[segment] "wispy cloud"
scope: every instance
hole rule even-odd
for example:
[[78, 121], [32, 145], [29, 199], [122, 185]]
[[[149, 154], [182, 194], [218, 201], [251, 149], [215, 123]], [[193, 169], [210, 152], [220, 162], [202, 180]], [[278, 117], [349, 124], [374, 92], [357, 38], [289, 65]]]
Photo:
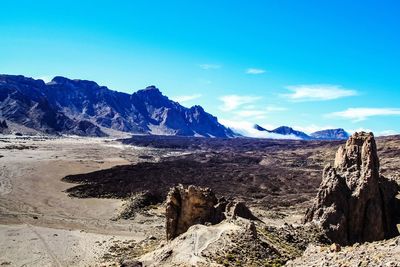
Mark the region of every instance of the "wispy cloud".
[[226, 95], [219, 98], [223, 103], [223, 105], [219, 108], [223, 111], [230, 111], [234, 110], [243, 105], [253, 103], [260, 99], [262, 97], [254, 96], [249, 96], [231, 95]]
[[222, 66], [218, 64], [200, 64], [199, 67], [206, 70], [215, 69], [220, 69]]
[[[254, 124], [246, 120], [247, 121], [235, 120], [229, 120], [221, 119], [220, 122], [224, 125], [231, 128], [234, 131], [240, 134], [248, 137], [261, 138], [282, 139], [299, 139], [298, 137], [291, 135], [283, 135], [272, 133], [271, 133], [264, 131], [260, 131], [254, 128]], [[263, 124], [262, 127], [266, 129], [272, 129], [276, 128], [276, 126]]]
[[243, 109], [245, 110], [241, 110], [235, 111], [235, 114], [241, 117], [251, 117], [255, 119], [258, 119], [265, 118], [265, 117], [268, 112], [265, 110], [249, 110]]
[[279, 112], [288, 110], [288, 108], [284, 107], [277, 106], [271, 105], [270, 105], [266, 107], [266, 111], [269, 112]]
[[254, 74], [254, 75], [258, 74], [262, 74], [266, 72], [265, 70], [256, 68], [248, 68], [246, 71], [247, 74]]
[[203, 95], [199, 94], [195, 94], [191, 95], [184, 95], [172, 97], [173, 100], [180, 103], [186, 102], [196, 99], [200, 98]]
[[265, 118], [267, 114], [277, 112], [285, 111], [288, 109], [284, 107], [274, 106], [272, 105], [261, 108], [257, 108], [257, 106], [255, 105], [245, 105], [247, 106], [242, 106], [242, 108], [238, 110], [237, 110], [233, 113], [240, 117], [250, 117], [254, 119], [260, 119]]
[[353, 96], [357, 95], [357, 91], [343, 88], [343, 87], [339, 85], [321, 84], [317, 84], [313, 85], [303, 85], [287, 86], [286, 88], [293, 93], [284, 94], [280, 95], [292, 101], [298, 102], [305, 101], [323, 101], [337, 99], [345, 97]]
[[380, 132], [379, 131], [378, 136], [385, 136], [394, 135], [398, 135], [399, 133], [398, 131], [392, 130], [385, 130]]
[[330, 117], [335, 117], [347, 119], [350, 119], [356, 122], [358, 121], [362, 121], [370, 117], [377, 116], [399, 116], [400, 114], [400, 108], [349, 108], [345, 110], [337, 112], [330, 113], [325, 116]]

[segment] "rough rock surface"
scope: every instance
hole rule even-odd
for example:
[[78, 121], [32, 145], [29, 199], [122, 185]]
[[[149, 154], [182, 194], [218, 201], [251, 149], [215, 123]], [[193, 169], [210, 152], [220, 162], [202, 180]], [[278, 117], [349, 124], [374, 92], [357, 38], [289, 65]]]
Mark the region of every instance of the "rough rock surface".
[[110, 129], [124, 132], [146, 134], [215, 137], [232, 137], [234, 133], [219, 123], [217, 118], [206, 112], [201, 106], [185, 107], [163, 95], [154, 85], [130, 94], [113, 91], [92, 81], [82, 80], [73, 80], [63, 77], [55, 77], [48, 83], [23, 76], [7, 75], [0, 75], [0, 119], [4, 119], [17, 124], [49, 134], [72, 134], [86, 136], [103, 136], [107, 135], [103, 130]]
[[240, 217], [248, 219], [256, 219], [255, 217], [243, 202], [233, 201], [229, 202], [222, 198], [223, 199], [218, 200], [213, 192], [210, 188], [204, 188], [191, 185], [185, 188], [181, 185], [171, 188], [168, 194], [166, 204], [166, 229], [167, 239], [170, 240], [187, 231], [190, 226], [197, 224], [205, 224], [207, 223], [214, 224], [218, 223], [227, 218], [231, 218]]
[[1, 121], [0, 119], [0, 133], [6, 133], [8, 129], [8, 125], [6, 121], [5, 120]]
[[359, 132], [352, 135], [344, 146], [340, 147], [336, 154], [334, 166], [327, 166], [324, 171], [322, 180], [317, 197], [313, 205], [306, 213], [305, 222], [316, 222], [326, 231], [326, 235], [334, 242], [341, 244], [351, 244], [357, 242], [374, 241], [392, 237], [398, 234], [394, 213], [398, 188], [396, 183], [390, 181], [379, 174], [379, 161], [374, 137], [372, 133]]
[[[233, 266], [281, 266], [284, 261], [280, 260], [282, 256], [268, 240], [258, 237], [254, 222], [244, 219], [238, 218], [234, 220], [226, 220], [216, 225], [207, 226], [201, 225], [193, 225], [186, 232], [156, 249], [136, 259], [146, 266]], [[277, 262], [282, 263], [279, 265], [272, 265]]]
[[215, 206], [218, 201], [213, 192], [208, 188], [202, 188], [194, 186], [190, 186], [186, 189], [182, 186], [176, 186], [171, 189], [168, 195], [166, 210], [166, 221], [167, 239], [171, 239], [187, 231], [189, 227], [195, 224], [203, 224], [207, 222], [212, 223], [215, 217]]
[[294, 267], [331, 266], [344, 266], [355, 267], [380, 266], [395, 267], [400, 266], [400, 236], [392, 239], [376, 242], [361, 244], [357, 243], [352, 246], [347, 246], [342, 248], [338, 251], [333, 250], [328, 246], [310, 245], [306, 250], [302, 256], [286, 263], [286, 266]]
[[310, 134], [311, 137], [316, 139], [325, 140], [346, 140], [349, 138], [349, 134], [343, 129], [341, 128], [337, 128], [339, 129], [329, 129], [318, 131], [315, 132]]

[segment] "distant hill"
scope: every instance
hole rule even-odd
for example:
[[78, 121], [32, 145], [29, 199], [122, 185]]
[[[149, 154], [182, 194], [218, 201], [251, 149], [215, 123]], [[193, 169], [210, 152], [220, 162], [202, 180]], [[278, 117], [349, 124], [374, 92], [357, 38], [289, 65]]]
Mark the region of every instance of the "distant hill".
[[314, 132], [309, 135], [301, 131], [299, 131], [287, 126], [282, 126], [277, 128], [273, 130], [268, 130], [257, 124], [255, 124], [253, 129], [263, 132], [273, 133], [284, 136], [290, 137], [290, 139], [314, 140], [344, 140], [348, 139], [349, 135], [345, 130], [341, 128], [335, 129], [330, 129]]
[[308, 140], [311, 139], [310, 136], [303, 132], [295, 130], [293, 128], [286, 126], [281, 126], [271, 131], [271, 132], [283, 135], [292, 135], [304, 140]]
[[337, 128], [339, 129], [329, 129], [315, 132], [309, 135], [314, 139], [325, 140], [346, 140], [349, 138], [349, 134], [343, 129], [341, 128]]
[[162, 94], [154, 85], [130, 94], [113, 91], [92, 81], [82, 80], [73, 80], [63, 77], [56, 77], [49, 83], [22, 76], [8, 75], [0, 75], [0, 119], [5, 120], [42, 132], [50, 134], [71, 134], [85, 136], [106, 136], [105, 129], [109, 129], [136, 134], [146, 134], [213, 137], [234, 137], [233, 132], [218, 122], [217, 118], [208, 113], [200, 106], [194, 106], [190, 108], [183, 107], [179, 103], [172, 101]]

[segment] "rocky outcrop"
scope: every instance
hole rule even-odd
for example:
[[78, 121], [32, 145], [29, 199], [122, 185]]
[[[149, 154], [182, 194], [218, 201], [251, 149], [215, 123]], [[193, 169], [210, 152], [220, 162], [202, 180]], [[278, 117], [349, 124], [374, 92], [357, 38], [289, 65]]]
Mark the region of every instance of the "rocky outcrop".
[[190, 226], [197, 224], [205, 224], [207, 223], [214, 224], [218, 223], [227, 218], [231, 218], [240, 217], [248, 219], [257, 219], [246, 206], [243, 202], [233, 201], [229, 202], [222, 198], [223, 199], [218, 200], [213, 192], [210, 188], [206, 188], [190, 185], [189, 187], [185, 188], [181, 185], [171, 188], [168, 194], [166, 204], [166, 231], [167, 239], [170, 240], [187, 231]]
[[5, 133], [8, 128], [7, 122], [5, 120], [1, 121], [0, 119], [0, 133]]
[[394, 208], [398, 185], [381, 176], [379, 172], [379, 161], [374, 137], [372, 133], [359, 132], [352, 135], [344, 146], [340, 147], [336, 155], [334, 166], [327, 166], [324, 171], [322, 180], [317, 197], [313, 205], [307, 212], [305, 218], [306, 222], [314, 222], [320, 225], [325, 231], [327, 236], [334, 242], [341, 244], [351, 244], [357, 242], [373, 241], [391, 237], [398, 234], [395, 219], [395, 214], [390, 210]]
[[215, 206], [217, 203], [217, 199], [212, 191], [208, 188], [202, 188], [194, 186], [190, 186], [186, 189], [182, 186], [172, 187], [168, 195], [166, 210], [166, 219], [167, 239], [171, 239], [187, 231], [189, 227], [195, 224], [204, 224], [207, 222], [212, 223], [215, 217]]
[[287, 262], [285, 266], [290, 267], [330, 266], [391, 266], [395, 267], [399, 266], [400, 258], [400, 237], [396, 237], [391, 239], [375, 242], [360, 244], [355, 244], [351, 246], [342, 247], [339, 253], [337, 245], [336, 247], [325, 246], [310, 244], [302, 256]]

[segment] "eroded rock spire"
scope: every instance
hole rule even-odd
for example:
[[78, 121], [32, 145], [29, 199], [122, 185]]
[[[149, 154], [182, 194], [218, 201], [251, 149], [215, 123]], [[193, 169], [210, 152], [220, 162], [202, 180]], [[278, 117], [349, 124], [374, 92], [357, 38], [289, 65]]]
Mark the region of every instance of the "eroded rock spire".
[[309, 222], [313, 221], [321, 226], [332, 241], [342, 244], [351, 244], [357, 242], [373, 241], [391, 237], [398, 234], [394, 215], [398, 185], [379, 175], [379, 161], [374, 137], [372, 133], [359, 132], [352, 135], [345, 144], [338, 149], [335, 159], [334, 167], [330, 166], [325, 167], [322, 180], [316, 200], [306, 214], [305, 221]]

